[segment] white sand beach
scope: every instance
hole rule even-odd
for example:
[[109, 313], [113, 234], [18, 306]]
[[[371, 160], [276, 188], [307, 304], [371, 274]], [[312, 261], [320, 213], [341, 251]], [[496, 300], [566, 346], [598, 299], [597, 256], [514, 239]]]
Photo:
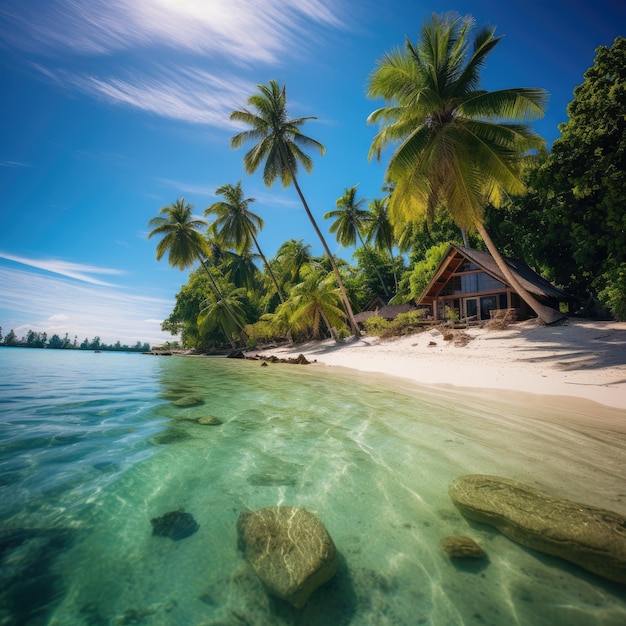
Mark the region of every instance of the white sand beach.
[[[544, 401], [569, 402], [575, 411], [581, 402], [590, 401], [619, 411], [610, 411], [609, 423], [594, 425], [624, 432], [626, 428], [626, 322], [614, 322], [583, 320], [569, 320], [564, 325], [542, 326], [533, 321], [516, 323], [503, 330], [476, 328], [455, 332], [467, 334], [472, 339], [465, 343], [445, 340], [441, 332], [434, 329], [392, 340], [366, 336], [338, 344], [331, 340], [286, 346], [256, 352], [259, 356], [296, 357], [300, 354], [323, 367], [339, 367], [397, 377], [421, 385], [449, 385], [465, 390], [489, 390], [503, 392], [522, 392], [541, 395]], [[600, 417], [602, 406], [585, 413]]]

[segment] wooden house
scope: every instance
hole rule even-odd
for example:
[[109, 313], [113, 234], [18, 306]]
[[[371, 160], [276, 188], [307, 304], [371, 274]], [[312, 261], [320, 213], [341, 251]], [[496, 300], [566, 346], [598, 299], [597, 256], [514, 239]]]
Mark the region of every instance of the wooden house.
[[[460, 320], [488, 320], [505, 312], [515, 319], [525, 319], [536, 315], [520, 298], [507, 282], [492, 256], [488, 253], [451, 244], [445, 254], [433, 277], [418, 301], [418, 308], [424, 308], [428, 310], [433, 319], [445, 319], [448, 311], [453, 310]], [[505, 258], [505, 262], [520, 284], [541, 302], [558, 310], [559, 303], [567, 300], [566, 294], [555, 287], [520, 260]]]

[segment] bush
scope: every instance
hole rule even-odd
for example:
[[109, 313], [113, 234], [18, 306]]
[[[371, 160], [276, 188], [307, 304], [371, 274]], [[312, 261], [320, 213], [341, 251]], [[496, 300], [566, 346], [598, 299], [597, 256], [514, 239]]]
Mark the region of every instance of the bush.
[[365, 330], [369, 335], [376, 336], [381, 336], [389, 327], [389, 323], [386, 319], [381, 317], [377, 315], [374, 315], [365, 320], [364, 325]]
[[423, 309], [399, 314], [394, 320], [389, 321], [379, 316], [372, 316], [364, 322], [364, 326], [367, 333], [374, 336], [379, 336], [383, 338], [387, 338], [408, 335], [423, 330], [421, 323], [426, 313]]
[[603, 305], [607, 307], [615, 319], [621, 321], [626, 321], [626, 263], [623, 263], [602, 275], [601, 279], [604, 287], [598, 294], [598, 298]]

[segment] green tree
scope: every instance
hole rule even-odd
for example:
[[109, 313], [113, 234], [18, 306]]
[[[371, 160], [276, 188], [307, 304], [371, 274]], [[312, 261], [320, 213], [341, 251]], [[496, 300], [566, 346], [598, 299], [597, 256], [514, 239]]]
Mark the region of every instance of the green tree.
[[[366, 202], [366, 198], [356, 199], [357, 185], [345, 189], [344, 193], [336, 202], [337, 209], [326, 213], [323, 219], [335, 219], [329, 229], [331, 233], [335, 233], [338, 243], [344, 247], [354, 246], [359, 241], [366, 254], [370, 252], [362, 235], [371, 219], [371, 213], [365, 209], [361, 208]], [[385, 296], [390, 295], [377, 267], [375, 268]]]
[[435, 16], [422, 27], [420, 38], [416, 45], [406, 40], [404, 50], [394, 50], [383, 57], [369, 79], [368, 96], [384, 99], [386, 105], [372, 112], [367, 121], [381, 125], [370, 147], [370, 157], [379, 157], [389, 144], [398, 144], [389, 161], [386, 176], [396, 186], [390, 200], [390, 214], [394, 222], [431, 221], [438, 207], [444, 206], [460, 229], [478, 232], [509, 283], [545, 323], [553, 323], [563, 318], [559, 312], [540, 303], [518, 283], [484, 227], [484, 207], [488, 203], [498, 206], [506, 194], [521, 194], [526, 190], [520, 178], [522, 157], [531, 150], [540, 148], [545, 142], [524, 123], [542, 115], [546, 98], [544, 90], [529, 88], [514, 88], [490, 92], [480, 88], [480, 71], [501, 38], [495, 36], [495, 28], [481, 28], [471, 40], [474, 21], [471, 17]]
[[243, 250], [239, 253], [228, 251], [224, 252], [221, 266], [229, 280], [237, 287], [244, 287], [249, 291], [253, 292], [259, 288], [260, 282], [259, 278], [260, 274], [259, 270], [255, 263], [255, 256], [249, 250]]
[[[245, 307], [243, 301], [245, 294], [245, 289], [239, 288], [232, 291], [222, 298], [216, 301], [206, 300], [203, 305], [198, 317], [198, 325], [201, 332], [207, 332], [217, 327], [221, 329], [230, 341], [234, 349], [235, 345], [231, 338], [236, 328], [239, 324], [243, 325], [245, 318]], [[237, 319], [233, 320], [232, 311], [237, 315]]]
[[270, 188], [278, 177], [284, 186], [294, 185], [305, 211], [319, 238], [331, 264], [337, 282], [352, 331], [356, 337], [360, 334], [337, 264], [316, 221], [313, 216], [298, 183], [297, 174], [300, 165], [309, 173], [313, 166], [312, 158], [304, 152], [302, 148], [314, 148], [323, 156], [325, 149], [321, 143], [303, 134], [300, 129], [304, 122], [315, 117], [289, 118], [286, 103], [286, 89], [273, 80], [267, 85], [258, 85], [259, 92], [248, 98], [248, 104], [255, 112], [245, 109], [232, 112], [230, 118], [234, 121], [246, 124], [250, 129], [239, 133], [231, 138], [231, 147], [238, 148], [247, 142], [257, 142], [244, 156], [243, 160], [246, 173], [253, 174], [264, 161], [263, 182]]
[[[169, 205], [162, 207], [158, 216], [151, 219], [147, 224], [153, 228], [147, 237], [150, 238], [155, 235], [163, 235], [157, 246], [156, 257], [159, 261], [167, 251], [169, 266], [176, 267], [182, 270], [192, 265], [195, 261], [199, 260], [209, 278], [213, 290], [217, 299], [223, 299], [220, 289], [205, 262], [207, 251], [207, 241], [198, 230], [209, 225], [204, 220], [194, 219], [192, 213], [193, 205], [186, 203], [182, 198]], [[230, 311], [231, 316], [242, 335], [245, 339], [245, 332], [234, 311]], [[225, 304], [227, 311], [229, 304]]]
[[59, 336], [58, 334], [53, 334], [49, 341], [48, 346], [48, 348], [55, 349], [62, 349], [65, 347], [64, 342]]
[[39, 333], [32, 330], [29, 330], [27, 334], [26, 343], [27, 347], [37, 347], [40, 338]]
[[[538, 257], [552, 266], [556, 280], [580, 294], [590, 294], [593, 299], [599, 298], [619, 318], [617, 311], [626, 309], [626, 292], [620, 290], [620, 266], [626, 263], [626, 108], [626, 38], [618, 37], [610, 48], [601, 45], [597, 50], [593, 66], [585, 72], [583, 83], [574, 89], [574, 98], [567, 107], [568, 121], [559, 126], [561, 136], [554, 142], [551, 152], [535, 174], [534, 218], [541, 234], [536, 243]], [[622, 305], [614, 296], [622, 292]]]
[[415, 300], [419, 298], [428, 285], [441, 261], [449, 245], [446, 241], [434, 246], [426, 251], [423, 259], [415, 263], [408, 274], [409, 294], [410, 298]]
[[381, 294], [381, 279], [387, 287], [389, 293], [394, 283], [394, 277], [397, 271], [402, 265], [402, 259], [401, 255], [392, 260], [387, 252], [377, 250], [373, 248], [368, 249], [361, 247], [355, 249], [353, 257], [356, 261], [356, 266], [352, 265], [346, 278], [346, 284], [358, 307], [361, 308], [373, 298]]
[[387, 200], [379, 198], [374, 198], [368, 206], [371, 216], [367, 223], [366, 236], [366, 241], [373, 244], [376, 250], [387, 252], [394, 266], [394, 291], [397, 292], [398, 286], [397, 274], [395, 270], [393, 248], [395, 244], [394, 230], [389, 218]]
[[13, 329], [12, 328], [6, 336], [4, 341], [4, 345], [9, 346], [13, 346], [17, 345], [17, 338]]
[[277, 251], [274, 261], [278, 269], [278, 274], [284, 283], [289, 283], [293, 284], [299, 282], [302, 268], [310, 264], [313, 258], [310, 244], [304, 244], [303, 240], [290, 239], [282, 244]]
[[344, 319], [346, 315], [341, 308], [341, 293], [337, 286], [332, 273], [327, 275], [322, 269], [312, 269], [307, 272], [303, 282], [295, 285], [290, 294], [289, 300], [279, 308], [279, 312], [284, 306], [289, 312], [289, 322], [292, 329], [301, 332], [310, 332], [314, 339], [320, 338], [322, 320], [330, 333], [334, 334], [334, 329], [338, 330], [345, 327]]
[[264, 223], [261, 217], [249, 210], [248, 205], [255, 202], [255, 198], [245, 198], [241, 185], [241, 180], [236, 185], [228, 184], [219, 187], [216, 191], [216, 195], [223, 196], [224, 200], [216, 202], [207, 208], [204, 213], [205, 216], [212, 215], [216, 216], [215, 224], [217, 237], [225, 244], [234, 246], [239, 254], [247, 252], [253, 243], [267, 271], [270, 276], [280, 300], [284, 303], [284, 298], [280, 287], [271, 267], [262, 251], [257, 239], [258, 232], [263, 228]]

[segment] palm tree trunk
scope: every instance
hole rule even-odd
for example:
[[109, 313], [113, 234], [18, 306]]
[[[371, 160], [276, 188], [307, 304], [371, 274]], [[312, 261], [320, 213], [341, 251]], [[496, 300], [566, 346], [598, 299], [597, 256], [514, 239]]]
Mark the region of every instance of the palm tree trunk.
[[395, 266], [395, 260], [393, 254], [393, 248], [390, 247], [389, 251], [393, 270], [394, 282], [394, 294], [395, 296], [398, 292], [398, 281], [397, 274]]
[[232, 350], [236, 349], [236, 345], [231, 335], [228, 334], [225, 329], [223, 324], [220, 321], [220, 327], [222, 331], [231, 345]]
[[223, 301], [226, 308], [229, 314], [237, 326], [240, 330], [243, 339], [247, 342], [247, 335], [243, 327], [236, 316], [230, 305], [221, 292], [216, 282], [204, 260], [200, 255], [198, 257], [204, 269], [208, 276], [214, 290], [216, 296], [219, 300]]
[[525, 289], [521, 285], [517, 279], [516, 279], [493, 242], [488, 232], [482, 223], [477, 222], [476, 225], [478, 232], [485, 243], [489, 252], [494, 259], [498, 267], [511, 286], [531, 309], [536, 313], [541, 322], [547, 325], [553, 324], [566, 319], [566, 316], [555, 309], [541, 303]]
[[266, 258], [262, 252], [257, 240], [254, 234], [250, 233], [253, 241], [258, 252], [261, 257], [266, 268], [276, 288], [277, 293], [282, 304], [285, 301], [281, 290], [277, 280]]
[[290, 171], [294, 185], [305, 210], [322, 244], [331, 264], [335, 277], [337, 281], [352, 332], [355, 337], [359, 337], [361, 334], [353, 313], [348, 297], [335, 260], [311, 212], [299, 186], [293, 169], [290, 166]]
[[[335, 341], [336, 342], [338, 342], [338, 338], [326, 315], [324, 314], [323, 310], [320, 309], [320, 315], [326, 326], [331, 336]], [[318, 337], [319, 335], [319, 329], [318, 331]]]

